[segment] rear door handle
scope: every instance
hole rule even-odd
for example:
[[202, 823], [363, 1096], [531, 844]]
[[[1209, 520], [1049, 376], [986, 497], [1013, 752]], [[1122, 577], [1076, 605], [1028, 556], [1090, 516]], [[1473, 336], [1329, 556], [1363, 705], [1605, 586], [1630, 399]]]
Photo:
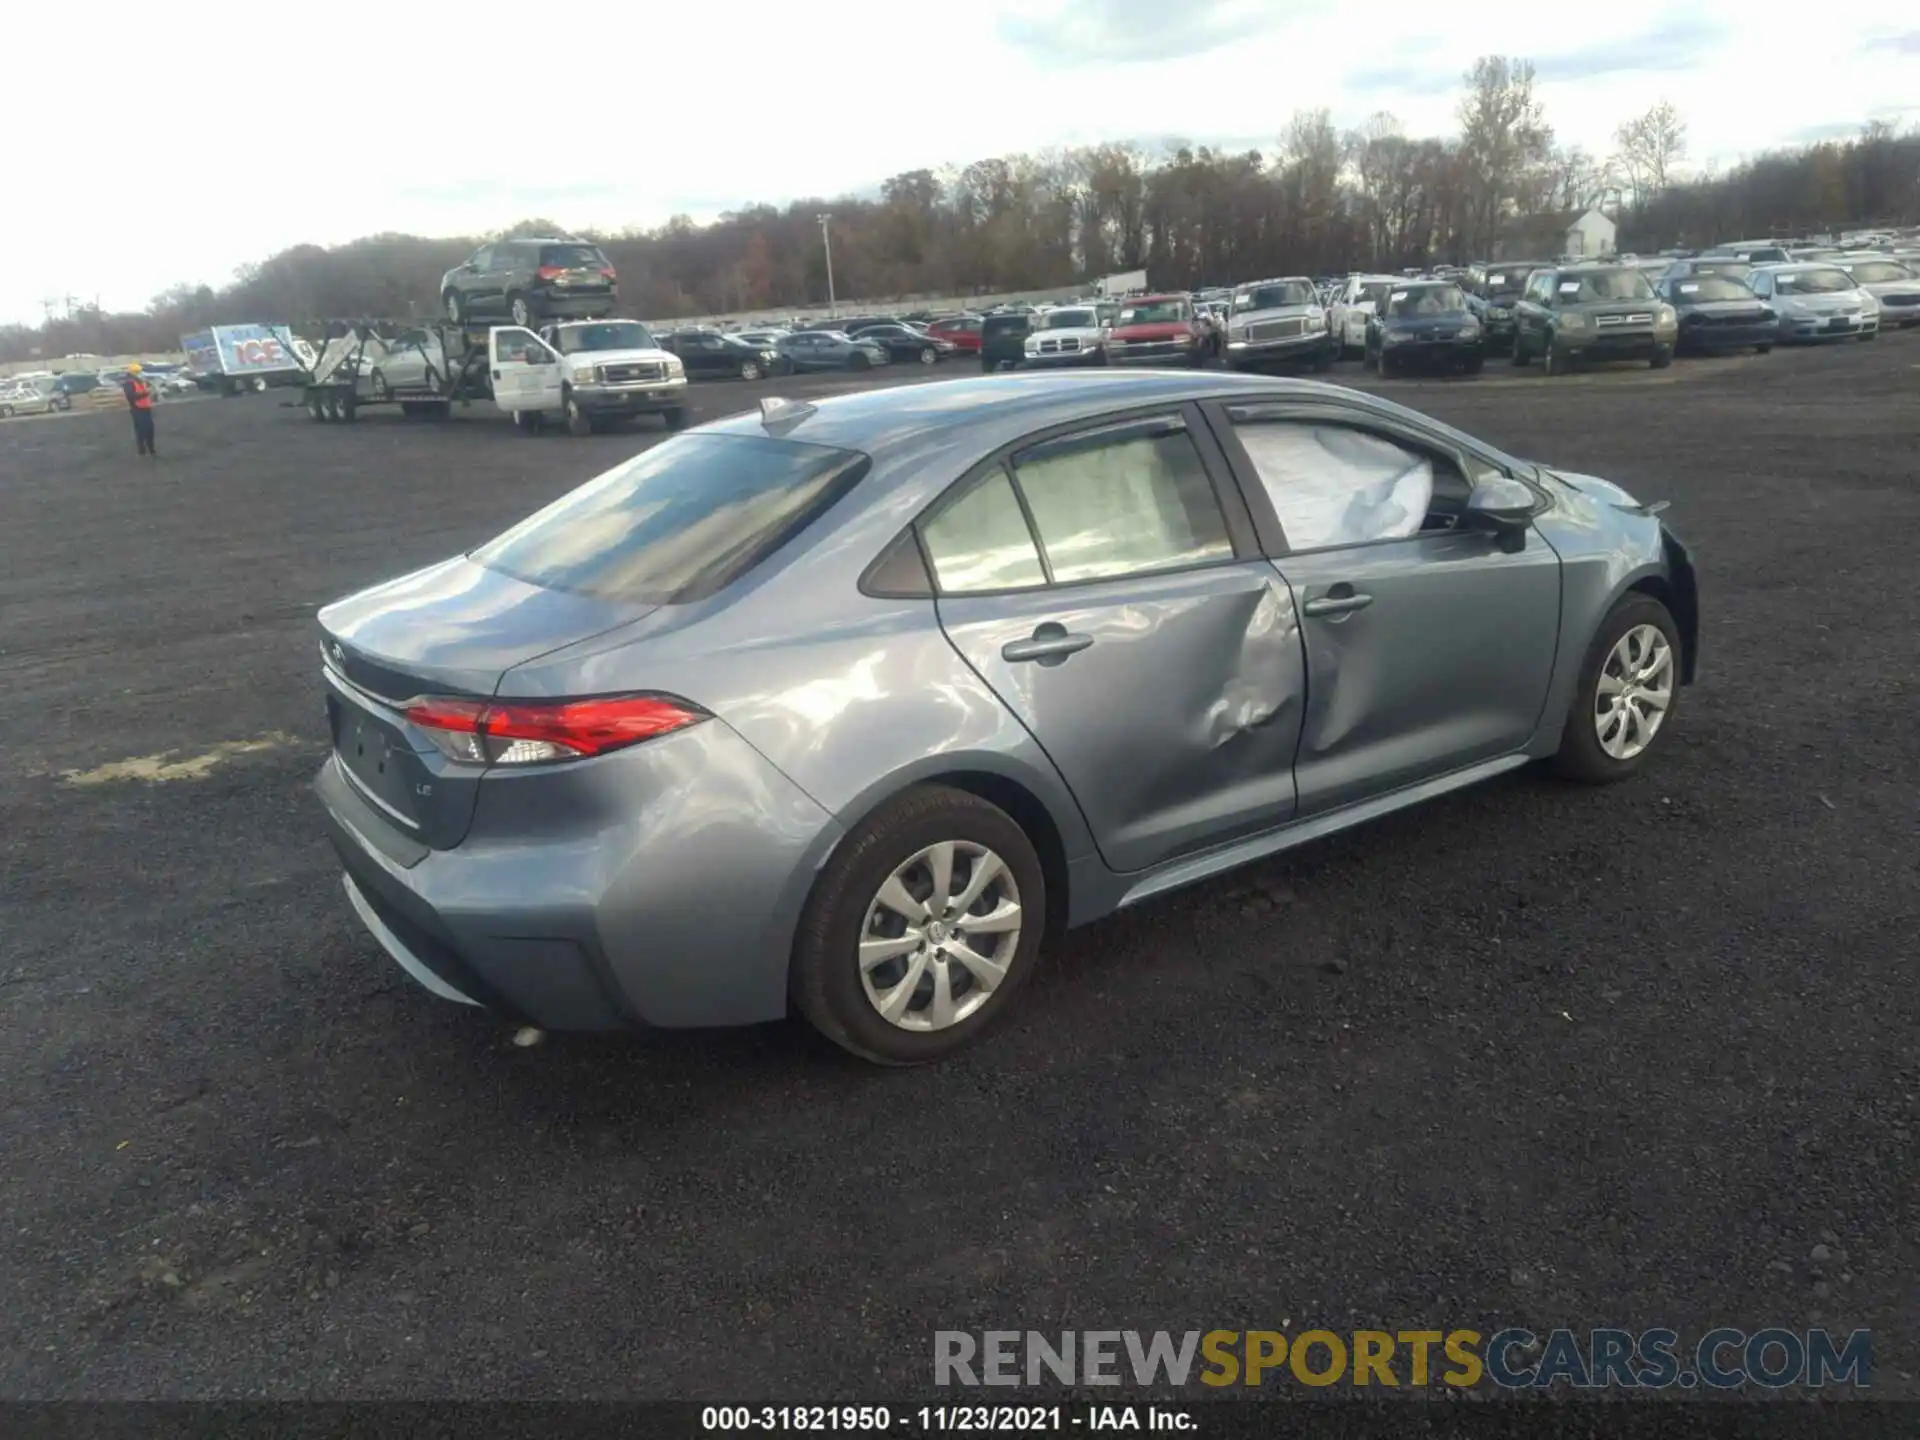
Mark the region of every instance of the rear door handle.
[[1062, 664], [1069, 656], [1090, 647], [1095, 641], [1091, 635], [1066, 632], [1064, 627], [1048, 621], [1037, 627], [1029, 639], [1008, 642], [1002, 649], [1003, 659], [1009, 662], [1035, 662], [1048, 666]]
[[1337, 586], [1334, 593], [1308, 601], [1302, 606], [1305, 616], [1314, 617], [1340, 615], [1363, 609], [1372, 603], [1373, 597], [1369, 594], [1351, 591], [1351, 587]]

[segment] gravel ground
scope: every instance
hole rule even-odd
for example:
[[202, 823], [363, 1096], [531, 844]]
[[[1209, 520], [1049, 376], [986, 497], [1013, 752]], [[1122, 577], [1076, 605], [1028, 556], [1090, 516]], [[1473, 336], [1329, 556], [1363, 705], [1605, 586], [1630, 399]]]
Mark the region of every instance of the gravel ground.
[[[309, 623], [320, 602], [471, 545], [644, 443], [635, 437], [522, 437], [497, 418], [316, 427], [274, 395], [163, 407], [158, 462], [136, 460], [124, 415], [87, 413], [0, 425], [0, 1138], [6, 1199], [0, 1266], [0, 1395], [112, 1397], [904, 1397], [928, 1385], [934, 1329], [1593, 1326], [1873, 1327], [1878, 1394], [1913, 1396], [1920, 1289], [1915, 963], [1920, 603], [1909, 546], [1919, 528], [1920, 334], [1869, 345], [1543, 381], [1536, 372], [1391, 385], [1393, 395], [1518, 452], [1606, 475], [1655, 500], [1697, 550], [1705, 598], [1703, 671], [1665, 757], [1636, 783], [1592, 793], [1523, 774], [1212, 883], [1069, 936], [997, 1039], [944, 1069], [884, 1074], [845, 1060], [798, 1027], [511, 1047], [502, 1029], [416, 989], [361, 931], [344, 902], [308, 789], [325, 731]], [[771, 393], [818, 393], [849, 380], [698, 387], [702, 419]]]

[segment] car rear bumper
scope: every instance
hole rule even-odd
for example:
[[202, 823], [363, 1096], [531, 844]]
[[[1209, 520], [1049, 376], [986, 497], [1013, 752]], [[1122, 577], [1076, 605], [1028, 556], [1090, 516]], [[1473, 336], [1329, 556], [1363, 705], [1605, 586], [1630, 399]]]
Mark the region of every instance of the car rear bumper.
[[483, 781], [472, 828], [459, 847], [432, 851], [404, 835], [351, 788], [331, 755], [315, 780], [326, 832], [342, 864], [350, 904], [369, 933], [412, 978], [442, 999], [476, 1005], [516, 1022], [564, 1032], [748, 1024], [780, 1018], [786, 1011], [788, 959], [795, 927], [818, 865], [840, 833], [832, 819], [719, 720], [612, 755]]

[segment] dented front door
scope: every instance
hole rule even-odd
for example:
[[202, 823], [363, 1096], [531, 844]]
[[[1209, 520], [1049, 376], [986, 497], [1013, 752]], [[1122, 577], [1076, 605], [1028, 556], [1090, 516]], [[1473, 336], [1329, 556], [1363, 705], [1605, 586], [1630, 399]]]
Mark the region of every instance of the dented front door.
[[1141, 871], [1173, 856], [1283, 824], [1295, 813], [1293, 762], [1302, 722], [1305, 681], [1302, 643], [1291, 594], [1269, 564], [1250, 563], [1017, 594], [942, 597], [937, 604], [943, 626], [958, 650], [1036, 737], [1075, 794], [1105, 861], [1117, 872]]

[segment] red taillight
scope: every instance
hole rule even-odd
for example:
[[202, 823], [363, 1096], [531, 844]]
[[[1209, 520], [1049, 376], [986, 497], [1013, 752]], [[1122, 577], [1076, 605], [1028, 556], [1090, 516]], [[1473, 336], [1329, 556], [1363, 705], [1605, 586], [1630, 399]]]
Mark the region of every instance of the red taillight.
[[611, 282], [617, 280], [617, 275], [615, 269], [609, 266], [604, 266], [599, 270], [602, 277]]
[[566, 267], [552, 266], [540, 266], [536, 272], [537, 279], [550, 281], [558, 278], [567, 273]]
[[405, 707], [405, 717], [452, 758], [477, 763], [528, 763], [600, 755], [709, 719], [707, 713], [685, 702], [652, 694], [562, 701], [488, 701], [451, 698], [423, 698]]

